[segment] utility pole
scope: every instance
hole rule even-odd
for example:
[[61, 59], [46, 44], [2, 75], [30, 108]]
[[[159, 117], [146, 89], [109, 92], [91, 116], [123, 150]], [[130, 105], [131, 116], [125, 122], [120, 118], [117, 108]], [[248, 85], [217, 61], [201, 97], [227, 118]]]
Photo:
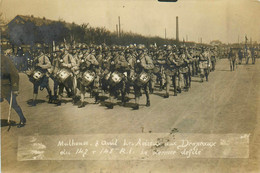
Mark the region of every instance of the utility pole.
[[166, 38], [166, 27], [165, 29], [165, 40]]
[[176, 40], [179, 41], [179, 29], [178, 16], [176, 16]]
[[119, 26], [119, 37], [121, 37], [121, 29], [120, 20], [120, 16], [118, 16]]

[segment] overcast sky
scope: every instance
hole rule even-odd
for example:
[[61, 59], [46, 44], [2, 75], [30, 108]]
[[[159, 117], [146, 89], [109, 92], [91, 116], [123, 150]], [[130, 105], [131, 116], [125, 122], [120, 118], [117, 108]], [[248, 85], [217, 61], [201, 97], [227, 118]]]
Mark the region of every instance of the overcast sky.
[[208, 42], [212, 40], [219, 40], [226, 43], [237, 42], [239, 36], [241, 42], [244, 38], [246, 33], [249, 39], [251, 36], [253, 40], [260, 42], [260, 0], [180, 0], [176, 3], [163, 3], [156, 0], [1, 0], [1, 10], [9, 21], [17, 15], [33, 15], [36, 17], [45, 17], [49, 19], [57, 20], [60, 18], [68, 22], [74, 22], [78, 24], [88, 23], [92, 26], [103, 26], [111, 31], [115, 31], [119, 15], [121, 18], [121, 28], [125, 31], [131, 31], [138, 34], [164, 37], [164, 32], [166, 27], [166, 32], [167, 38], [176, 38], [176, 16], [179, 16], [180, 39], [188, 37], [189, 41], [197, 41], [201, 36], [204, 42]]

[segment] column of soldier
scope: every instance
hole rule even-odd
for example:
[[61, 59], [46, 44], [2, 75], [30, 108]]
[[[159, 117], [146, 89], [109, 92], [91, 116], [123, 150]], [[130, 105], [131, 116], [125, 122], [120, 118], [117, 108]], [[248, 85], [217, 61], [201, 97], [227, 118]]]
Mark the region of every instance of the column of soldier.
[[[99, 45], [75, 44], [71, 46], [66, 44], [62, 44], [56, 47], [52, 53], [46, 54], [39, 45], [37, 48], [37, 56], [33, 59], [32, 68], [27, 73], [29, 79], [33, 84], [33, 93], [32, 106], [36, 106], [37, 101], [38, 89], [42, 90], [46, 87], [49, 97], [49, 103], [53, 103], [60, 107], [64, 90], [69, 98], [71, 96], [73, 104], [77, 104], [80, 109], [86, 105], [85, 98], [85, 93], [89, 93], [96, 103], [100, 103], [100, 97], [109, 94], [108, 100], [105, 105], [111, 110], [116, 104], [115, 99], [120, 99], [123, 107], [129, 100], [129, 94], [133, 91], [135, 98], [135, 103], [131, 107], [136, 110], [139, 109], [139, 101], [143, 92], [146, 97], [146, 107], [151, 106], [149, 94], [153, 94], [155, 90], [155, 85], [158, 84], [160, 92], [165, 90], [164, 98], [169, 98], [170, 94], [170, 87], [173, 87], [173, 95], [175, 96], [183, 91], [188, 91], [191, 86], [191, 76], [200, 75], [202, 83], [205, 77], [208, 82], [209, 71], [214, 71], [216, 61], [214, 48], [202, 47], [186, 47], [184, 46], [178, 47], [174, 45], [165, 45], [159, 48], [155, 45], [150, 45], [148, 49], [143, 45], [130, 44], [129, 46], [112, 45], [114, 46]], [[49, 77], [53, 80], [54, 84], [53, 93], [49, 85]]]

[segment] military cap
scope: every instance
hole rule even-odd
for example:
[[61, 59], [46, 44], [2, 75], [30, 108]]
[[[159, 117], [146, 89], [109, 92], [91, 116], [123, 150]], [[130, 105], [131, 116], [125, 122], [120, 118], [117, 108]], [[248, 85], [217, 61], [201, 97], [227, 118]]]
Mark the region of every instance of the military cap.
[[172, 46], [170, 45], [169, 44], [166, 48], [166, 50], [170, 51], [171, 49], [172, 51]]
[[137, 49], [140, 50], [144, 50], [145, 46], [143, 44], [139, 44], [138, 46], [137, 44]]

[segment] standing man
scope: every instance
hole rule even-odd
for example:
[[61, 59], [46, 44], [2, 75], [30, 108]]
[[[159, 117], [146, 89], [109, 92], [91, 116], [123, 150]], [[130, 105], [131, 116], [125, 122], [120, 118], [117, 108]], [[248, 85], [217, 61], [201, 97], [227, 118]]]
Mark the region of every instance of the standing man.
[[238, 55], [238, 60], [239, 60], [238, 64], [242, 64], [243, 55], [243, 51], [242, 53], [241, 48], [239, 48]]
[[[24, 116], [21, 108], [18, 104], [16, 98], [19, 92], [19, 75], [14, 65], [11, 61], [7, 56], [1, 55], [1, 100], [4, 99], [6, 99], [10, 105], [11, 103], [13, 108], [16, 111], [20, 119], [20, 123], [16, 126], [19, 128], [25, 126], [26, 122], [26, 118]], [[11, 102], [12, 99], [12, 104]]]
[[206, 81], [208, 81], [209, 69], [209, 53], [203, 46], [202, 51], [202, 52], [199, 58], [199, 62], [200, 72], [201, 82], [203, 82], [204, 76], [206, 77]]
[[235, 50], [231, 48], [229, 55], [230, 66], [230, 70], [233, 71], [234, 71], [236, 63], [237, 56]]

